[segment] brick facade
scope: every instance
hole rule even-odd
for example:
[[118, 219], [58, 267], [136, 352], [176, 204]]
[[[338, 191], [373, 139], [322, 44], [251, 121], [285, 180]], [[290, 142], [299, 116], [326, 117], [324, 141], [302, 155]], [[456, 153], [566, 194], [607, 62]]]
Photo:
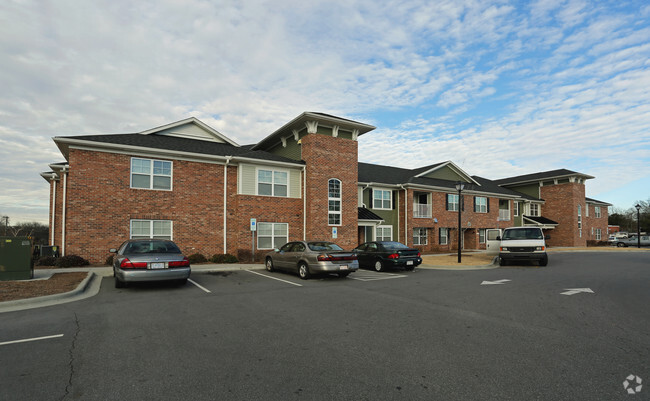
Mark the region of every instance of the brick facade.
[[[564, 183], [560, 184], [540, 187], [540, 194], [545, 203], [542, 207], [542, 214], [547, 217], [559, 223], [557, 227], [549, 233], [552, 237], [548, 242], [548, 246], [586, 246], [585, 205], [585, 186], [581, 183]], [[578, 206], [580, 206], [582, 217], [582, 229], [578, 229]]]

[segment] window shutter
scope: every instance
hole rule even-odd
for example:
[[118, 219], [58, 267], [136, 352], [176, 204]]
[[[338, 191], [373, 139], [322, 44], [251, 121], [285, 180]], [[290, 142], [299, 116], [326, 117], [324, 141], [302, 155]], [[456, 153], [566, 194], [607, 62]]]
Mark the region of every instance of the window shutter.
[[392, 192], [392, 200], [391, 198], [392, 204], [392, 209], [395, 210], [396, 208], [396, 198], [398, 190], [397, 192], [396, 190]]
[[477, 200], [476, 198], [478, 197], [474, 196], [474, 212], [477, 212]]
[[464, 195], [460, 195], [459, 198], [459, 208], [462, 212], [466, 211], [464, 209], [464, 200], [465, 196]]
[[442, 228], [439, 228], [438, 231], [438, 244], [442, 244], [441, 240], [442, 238]]
[[446, 194], [446, 198], [445, 196], [446, 202], [446, 209], [447, 211], [451, 210], [449, 208], [449, 194]]
[[487, 198], [487, 211], [489, 214], [490, 208], [489, 204], [490, 206], [489, 198]]
[[372, 209], [374, 208], [373, 192], [372, 188], [369, 188], [369, 208]]

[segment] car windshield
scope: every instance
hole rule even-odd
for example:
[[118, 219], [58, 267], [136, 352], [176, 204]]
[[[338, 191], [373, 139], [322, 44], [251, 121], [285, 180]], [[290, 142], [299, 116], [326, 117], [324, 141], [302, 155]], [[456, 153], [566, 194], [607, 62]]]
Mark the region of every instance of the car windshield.
[[543, 235], [541, 230], [537, 228], [528, 228], [524, 229], [505, 230], [502, 240], [518, 240], [539, 239], [543, 239]]
[[385, 249], [389, 250], [408, 249], [409, 249], [409, 247], [401, 243], [397, 242], [382, 242], [381, 244]]
[[124, 250], [124, 254], [136, 254], [159, 253], [178, 254], [182, 252], [180, 250], [173, 242], [156, 240], [152, 240], [150, 241], [142, 241], [130, 242]]
[[343, 249], [337, 245], [333, 243], [329, 242], [309, 242], [308, 245], [310, 250], [318, 252], [323, 251], [342, 251]]

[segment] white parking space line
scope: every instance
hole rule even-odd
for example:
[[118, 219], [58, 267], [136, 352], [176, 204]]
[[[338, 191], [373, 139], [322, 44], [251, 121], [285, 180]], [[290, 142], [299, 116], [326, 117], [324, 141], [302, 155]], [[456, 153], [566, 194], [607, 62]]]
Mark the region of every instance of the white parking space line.
[[59, 335], [54, 335], [41, 337], [24, 339], [11, 341], [4, 342], [0, 342], [0, 346], [19, 343], [29, 342], [43, 340], [57, 338], [62, 337], [65, 335], [63, 334], [57, 334]]
[[290, 284], [296, 286], [304, 286], [301, 284], [295, 283], [290, 281], [284, 280], [270, 276], [251, 270], [245, 270], [247, 271], [254, 274], [258, 275], [275, 280]]
[[211, 293], [212, 292], [194, 281], [188, 278], [188, 281], [199, 288], [207, 293]]
[[369, 271], [361, 271], [360, 270], [347, 277], [359, 281], [374, 281], [401, 278], [407, 277], [407, 275], [403, 275], [391, 273], [381, 273]]

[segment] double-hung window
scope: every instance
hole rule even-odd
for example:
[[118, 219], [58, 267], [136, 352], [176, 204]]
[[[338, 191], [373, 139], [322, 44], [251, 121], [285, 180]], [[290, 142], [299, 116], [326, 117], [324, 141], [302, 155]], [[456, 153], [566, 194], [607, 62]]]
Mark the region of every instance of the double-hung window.
[[532, 203], [531, 205], [530, 203], [530, 216], [537, 216], [537, 217], [541, 216], [540, 211], [540, 206], [541, 205]]
[[130, 238], [134, 239], [141, 238], [172, 239], [172, 221], [168, 220], [131, 220], [130, 229]]
[[479, 229], [479, 244], [485, 244], [486, 242], [486, 229]]
[[427, 229], [425, 228], [414, 228], [413, 231], [413, 244], [416, 245], [427, 245], [428, 241], [427, 240]]
[[257, 224], [257, 249], [271, 249], [278, 248], [288, 242], [288, 223], [273, 223], [261, 222]]
[[171, 190], [172, 186], [172, 161], [167, 161], [138, 158], [131, 158], [131, 187], [135, 188], [161, 190]]
[[601, 218], [601, 210], [599, 206], [595, 206], [594, 208], [595, 218]]
[[480, 197], [476, 196], [475, 199], [474, 211], [478, 213], [487, 213], [488, 211], [488, 198], [486, 197]]
[[579, 205], [577, 206], [578, 222], [578, 229], [582, 230], [582, 210], [581, 205]]
[[287, 197], [288, 191], [288, 172], [282, 171], [259, 169], [257, 172], [257, 194], [259, 195], [283, 197]]
[[459, 209], [459, 195], [455, 194], [447, 194], [447, 201], [446, 205], [448, 211], [458, 211]]
[[442, 245], [447, 245], [448, 243], [448, 228], [439, 228], [439, 244]]
[[379, 241], [392, 241], [392, 226], [378, 226], [376, 229], [376, 240]]
[[373, 209], [392, 209], [392, 191], [388, 190], [374, 189], [373, 192]]
[[332, 226], [337, 226], [341, 225], [341, 181], [337, 179], [330, 179], [328, 183], [328, 224]]

